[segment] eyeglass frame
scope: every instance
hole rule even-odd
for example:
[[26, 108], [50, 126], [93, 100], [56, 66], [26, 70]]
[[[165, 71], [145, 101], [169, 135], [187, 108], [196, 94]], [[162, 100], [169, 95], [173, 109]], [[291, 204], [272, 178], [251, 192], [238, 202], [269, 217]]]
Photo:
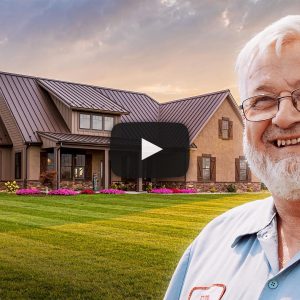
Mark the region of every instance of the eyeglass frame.
[[[294, 92], [299, 91], [299, 93], [300, 93], [300, 88], [298, 88], [289, 93], [291, 94], [290, 95], [280, 96], [278, 96], [274, 94], [259, 94], [255, 96], [249, 97], [247, 99], [243, 100], [241, 105], [238, 106], [239, 109], [241, 109], [246, 120], [252, 122], [258, 122], [267, 120], [271, 119], [276, 115], [279, 110], [280, 103], [282, 98], [287, 98], [287, 97], [292, 99], [292, 102], [295, 109], [299, 112], [300, 112], [300, 108], [299, 110], [296, 106], [296, 101], [295, 101], [293, 96]], [[244, 109], [244, 102], [250, 99], [255, 97], [259, 97], [260, 96], [277, 96], [273, 99], [277, 101], [277, 110], [276, 114], [269, 118], [260, 120], [249, 120], [246, 116]]]

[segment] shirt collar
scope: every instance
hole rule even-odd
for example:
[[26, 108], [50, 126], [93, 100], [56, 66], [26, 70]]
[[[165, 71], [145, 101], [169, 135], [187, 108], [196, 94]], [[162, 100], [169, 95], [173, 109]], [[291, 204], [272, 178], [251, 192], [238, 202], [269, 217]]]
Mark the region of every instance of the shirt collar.
[[245, 222], [247, 226], [245, 226], [242, 228], [238, 230], [237, 234], [234, 239], [232, 245], [231, 243], [231, 248], [234, 248], [238, 243], [243, 236], [248, 235], [255, 234], [269, 225], [272, 221], [276, 215], [276, 209], [274, 204], [273, 197], [269, 197], [268, 199], [262, 200], [262, 203], [260, 207], [259, 205], [259, 210], [255, 211], [255, 214], [250, 215], [246, 222]]

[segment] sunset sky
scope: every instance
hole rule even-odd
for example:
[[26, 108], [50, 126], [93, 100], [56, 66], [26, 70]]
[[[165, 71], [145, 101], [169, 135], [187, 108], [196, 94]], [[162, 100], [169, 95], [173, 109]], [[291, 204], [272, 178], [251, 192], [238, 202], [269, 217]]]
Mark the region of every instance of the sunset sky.
[[300, 1], [260, 0], [211, 1], [206, 0], [69, 0], [0, 0], [0, 70], [5, 71], [122, 89], [144, 92], [161, 102], [229, 88], [237, 101], [239, 101], [234, 70], [235, 59], [240, 49], [248, 39], [267, 25], [283, 16], [300, 13]]

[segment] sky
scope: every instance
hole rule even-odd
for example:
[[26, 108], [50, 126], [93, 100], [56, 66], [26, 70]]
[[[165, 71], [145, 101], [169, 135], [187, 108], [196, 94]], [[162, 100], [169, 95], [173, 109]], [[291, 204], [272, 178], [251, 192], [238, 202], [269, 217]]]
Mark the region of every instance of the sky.
[[300, 1], [277, 0], [115, 0], [0, 0], [0, 71], [30, 75], [113, 88], [144, 92], [160, 102], [229, 89], [238, 103], [239, 97], [234, 70], [235, 60], [240, 50], [249, 39], [266, 26], [282, 17], [300, 12]]

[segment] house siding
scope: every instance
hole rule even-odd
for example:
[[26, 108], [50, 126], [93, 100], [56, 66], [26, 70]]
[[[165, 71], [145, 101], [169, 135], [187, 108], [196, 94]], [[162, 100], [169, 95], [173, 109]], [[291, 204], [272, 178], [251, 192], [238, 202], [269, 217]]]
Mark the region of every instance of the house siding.
[[[199, 135], [195, 138], [194, 142], [197, 147], [197, 150], [191, 150], [189, 169], [186, 176], [186, 180], [189, 182], [193, 182], [197, 181], [197, 157], [206, 154], [211, 154], [212, 157], [216, 157], [216, 182], [235, 182], [235, 159], [243, 155], [242, 138], [243, 140], [243, 126], [239, 118], [233, 109], [227, 98], [221, 105], [208, 122]], [[233, 128], [232, 139], [224, 140], [220, 138], [218, 133], [219, 127], [219, 120], [223, 117], [228, 117], [233, 123]], [[259, 182], [259, 180], [252, 175], [252, 182]]]
[[58, 110], [62, 116], [67, 126], [70, 131], [72, 130], [72, 110], [68, 107], [61, 101], [56, 97], [50, 94], [50, 96], [56, 106]]
[[27, 180], [29, 180], [38, 181], [40, 177], [40, 156], [41, 148], [39, 147], [29, 147], [27, 150], [27, 159], [28, 167], [27, 176]]

